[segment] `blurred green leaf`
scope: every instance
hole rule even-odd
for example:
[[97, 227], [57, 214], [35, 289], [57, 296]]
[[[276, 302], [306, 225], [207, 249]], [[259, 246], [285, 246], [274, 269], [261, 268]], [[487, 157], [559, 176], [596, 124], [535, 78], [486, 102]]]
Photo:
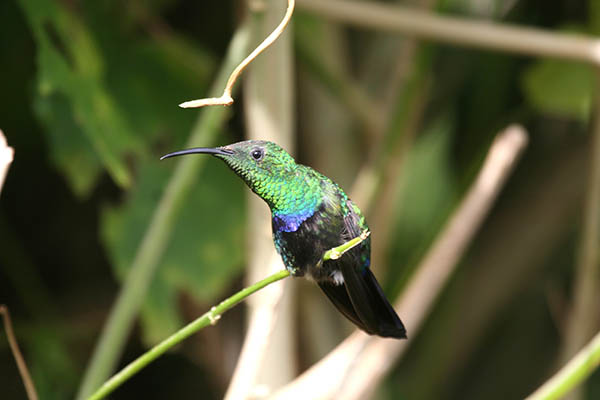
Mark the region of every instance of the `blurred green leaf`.
[[72, 393], [78, 378], [77, 369], [70, 358], [68, 351], [69, 350], [64, 344], [59, 332], [55, 331], [53, 326], [44, 326], [38, 325], [34, 334], [30, 336], [28, 344], [31, 352], [32, 368], [32, 375], [40, 398], [51, 400], [58, 400], [68, 398]]
[[98, 175], [102, 169], [102, 165], [96, 154], [83, 136], [77, 123], [74, 119], [68, 100], [62, 94], [57, 93], [44, 97], [37, 97], [34, 101], [34, 110], [38, 118], [43, 122], [50, 150], [50, 157], [55, 165], [64, 173], [73, 191], [80, 196], [84, 196], [91, 191]]
[[214, 59], [175, 35], [171, 35], [155, 41], [143, 40], [132, 45], [130, 41], [118, 40], [111, 40], [106, 52], [108, 69], [107, 84], [120, 108], [126, 110], [132, 126], [144, 133], [146, 142], [162, 137], [169, 137], [169, 142], [181, 146], [187, 137], [197, 116], [196, 112], [187, 112], [176, 106], [186, 99], [199, 97], [207, 91], [208, 78], [215, 67]]
[[[123, 187], [130, 185], [131, 175], [120, 156], [124, 153], [133, 150], [138, 146], [139, 142], [102, 82], [103, 68], [102, 58], [90, 34], [80, 20], [73, 15], [58, 3], [47, 0], [20, 0], [37, 43], [38, 69], [38, 109], [43, 108], [39, 103], [48, 99], [50, 95], [57, 93], [64, 95], [70, 102], [74, 120], [116, 182]], [[79, 187], [90, 187], [89, 182], [86, 186], [79, 183]], [[62, 156], [59, 151], [54, 157]]]
[[[242, 265], [244, 250], [243, 230], [244, 214], [244, 204], [243, 185], [228, 169], [217, 160], [210, 159], [201, 175], [196, 187], [182, 205], [182, 219], [178, 221], [149, 296], [142, 313], [146, 339], [151, 343], [163, 338], [180, 325], [176, 301], [177, 291], [184, 290], [200, 302], [207, 302], [215, 298], [239, 271]], [[102, 237], [112, 259], [118, 276], [123, 278], [133, 259], [153, 211], [158, 203], [171, 172], [167, 162], [154, 161], [142, 166], [140, 177], [125, 203], [118, 207], [108, 207], [103, 214]]]
[[592, 34], [596, 35], [600, 35], [600, 2], [592, 0], [588, 1], [589, 13], [589, 27]]
[[524, 72], [522, 83], [524, 93], [529, 103], [541, 112], [561, 117], [568, 117], [586, 121], [590, 114], [594, 85], [593, 73], [589, 66], [578, 63], [556, 60], [543, 60], [536, 63]]
[[131, 173], [125, 162], [125, 156], [146, 157], [152, 153], [152, 144], [166, 135], [176, 144], [181, 144], [194, 123], [195, 113], [183, 112], [176, 105], [185, 99], [197, 97], [206, 90], [209, 75], [215, 68], [213, 57], [174, 33], [162, 33], [149, 37], [134, 30], [122, 31], [114, 20], [115, 16], [107, 13], [101, 5], [87, 5], [91, 10], [90, 23], [61, 4], [47, 0], [20, 0], [37, 43], [38, 69], [37, 96], [34, 101], [37, 116], [44, 125], [49, 139], [51, 158], [66, 176], [76, 194], [84, 196], [93, 188], [101, 166], [107, 169], [117, 184], [123, 187], [130, 186]]
[[[166, 137], [170, 143], [181, 145], [187, 137], [197, 116], [196, 112], [187, 112], [176, 106], [186, 99], [199, 97], [206, 92], [216, 66], [215, 58], [201, 46], [170, 29], [153, 8], [165, 6], [162, 4], [150, 4], [146, 2], [130, 2], [125, 5], [118, 1], [112, 0], [105, 2], [90, 2], [85, 4], [84, 13], [103, 53], [106, 72], [106, 84], [120, 109], [127, 110], [127, 117], [138, 132], [143, 132], [145, 143]], [[105, 22], [112, 21], [111, 25]]]
[[163, 340], [169, 335], [178, 330], [183, 324], [177, 305], [177, 299], [178, 291], [176, 286], [166, 280], [159, 274], [158, 279], [153, 280], [149, 290], [150, 295], [146, 299], [145, 303], [141, 311], [141, 319], [143, 327], [142, 334], [142, 339], [146, 344], [150, 346]]
[[402, 221], [397, 224], [401, 226], [411, 226], [414, 230], [410, 234], [429, 231], [436, 220], [440, 220], [455, 199], [454, 186], [455, 180], [451, 174], [452, 170], [450, 160], [451, 153], [452, 137], [450, 133], [454, 122], [445, 115], [431, 124], [417, 141], [408, 159], [403, 184], [401, 204], [399, 216]]
[[[405, 164], [405, 169], [401, 177], [402, 181], [400, 202], [396, 207], [396, 228], [393, 241], [396, 244], [392, 250], [390, 260], [408, 260], [412, 262], [417, 262], [425, 252], [457, 200], [457, 186], [451, 162], [452, 142], [451, 132], [456, 121], [446, 113], [426, 127], [424, 133], [417, 139]], [[393, 292], [397, 293], [405, 282], [397, 277], [407, 278], [411, 272], [410, 268], [390, 268], [396, 275], [389, 280], [398, 282]]]

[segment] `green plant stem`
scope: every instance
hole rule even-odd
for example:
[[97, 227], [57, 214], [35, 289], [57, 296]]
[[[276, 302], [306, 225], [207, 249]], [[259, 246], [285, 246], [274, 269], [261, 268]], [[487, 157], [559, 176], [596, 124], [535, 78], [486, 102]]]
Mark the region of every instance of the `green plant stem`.
[[[167, 246], [183, 201], [192, 187], [205, 159], [192, 157], [184, 159], [179, 162], [147, 229], [128, 274], [101, 334], [77, 394], [77, 399], [85, 399], [105, 381], [113, 371], [120, 356], [129, 333]], [[201, 115], [190, 136], [187, 147], [210, 146], [229, 115], [230, 109], [222, 107], [211, 107], [202, 111]], [[220, 93], [232, 69], [242, 60], [245, 55], [249, 38], [248, 26], [244, 25], [236, 31], [231, 43], [227, 55], [210, 93]]]
[[[204, 314], [152, 348], [125, 367], [106, 382], [94, 393], [87, 400], [97, 400], [105, 397], [138, 372], [161, 355], [193, 334], [209, 325], [214, 325], [220, 319], [221, 315], [239, 303], [247, 297], [270, 284], [290, 276], [289, 270], [282, 270], [238, 292], [211, 309], [210, 311]], [[331, 259], [331, 254], [338, 254], [337, 258], [366, 239], [369, 235], [369, 232], [365, 230], [361, 235], [337, 247], [331, 249], [326, 252], [323, 257], [323, 261]]]
[[361, 235], [339, 246], [326, 251], [322, 259], [325, 261], [332, 259], [336, 259], [340, 258], [343, 254], [356, 246], [366, 239], [370, 234], [370, 233], [367, 229], [361, 233]]
[[525, 400], [552, 400], [561, 398], [585, 379], [600, 365], [600, 331], [593, 339], [558, 372], [537, 390]]
[[139, 357], [111, 378], [98, 389], [94, 394], [89, 397], [89, 400], [97, 400], [103, 398], [112, 392], [131, 377], [168, 350], [193, 334], [205, 327], [216, 324], [221, 315], [250, 295], [270, 284], [280, 280], [289, 276], [290, 272], [286, 270], [282, 270], [242, 290], [225, 300], [197, 319], [184, 327]]

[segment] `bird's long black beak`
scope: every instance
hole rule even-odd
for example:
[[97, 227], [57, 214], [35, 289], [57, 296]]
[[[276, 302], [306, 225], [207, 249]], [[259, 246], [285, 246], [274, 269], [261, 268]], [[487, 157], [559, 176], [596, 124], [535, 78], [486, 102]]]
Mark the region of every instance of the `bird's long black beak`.
[[226, 155], [230, 155], [234, 153], [232, 150], [221, 148], [193, 148], [169, 153], [161, 157], [160, 160], [163, 160], [167, 158], [184, 155], [191, 154], [207, 154]]

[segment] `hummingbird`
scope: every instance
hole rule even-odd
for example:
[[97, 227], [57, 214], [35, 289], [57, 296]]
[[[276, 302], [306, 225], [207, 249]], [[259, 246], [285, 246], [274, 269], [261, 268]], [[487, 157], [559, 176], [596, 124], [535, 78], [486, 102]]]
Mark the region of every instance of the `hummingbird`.
[[210, 148], [193, 148], [166, 154], [161, 159], [190, 154], [210, 154], [220, 159], [244, 181], [250, 189], [267, 203], [271, 210], [274, 245], [288, 271], [295, 277], [304, 277], [316, 282], [335, 307], [351, 322], [368, 334], [401, 339], [406, 337], [406, 329], [385, 295], [370, 269], [370, 236], [338, 258], [322, 261], [325, 252], [358, 237], [369, 228], [360, 210], [337, 184], [327, 177], [307, 166], [297, 163], [294, 158], [278, 145], [272, 142], [259, 140], [248, 140], [220, 147]]

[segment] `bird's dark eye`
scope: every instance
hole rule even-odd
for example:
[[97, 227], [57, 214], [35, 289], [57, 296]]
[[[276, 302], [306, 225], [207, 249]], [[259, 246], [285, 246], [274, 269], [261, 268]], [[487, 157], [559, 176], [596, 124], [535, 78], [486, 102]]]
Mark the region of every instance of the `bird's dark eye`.
[[251, 156], [257, 161], [261, 160], [263, 157], [264, 153], [262, 149], [255, 149], [251, 151]]

